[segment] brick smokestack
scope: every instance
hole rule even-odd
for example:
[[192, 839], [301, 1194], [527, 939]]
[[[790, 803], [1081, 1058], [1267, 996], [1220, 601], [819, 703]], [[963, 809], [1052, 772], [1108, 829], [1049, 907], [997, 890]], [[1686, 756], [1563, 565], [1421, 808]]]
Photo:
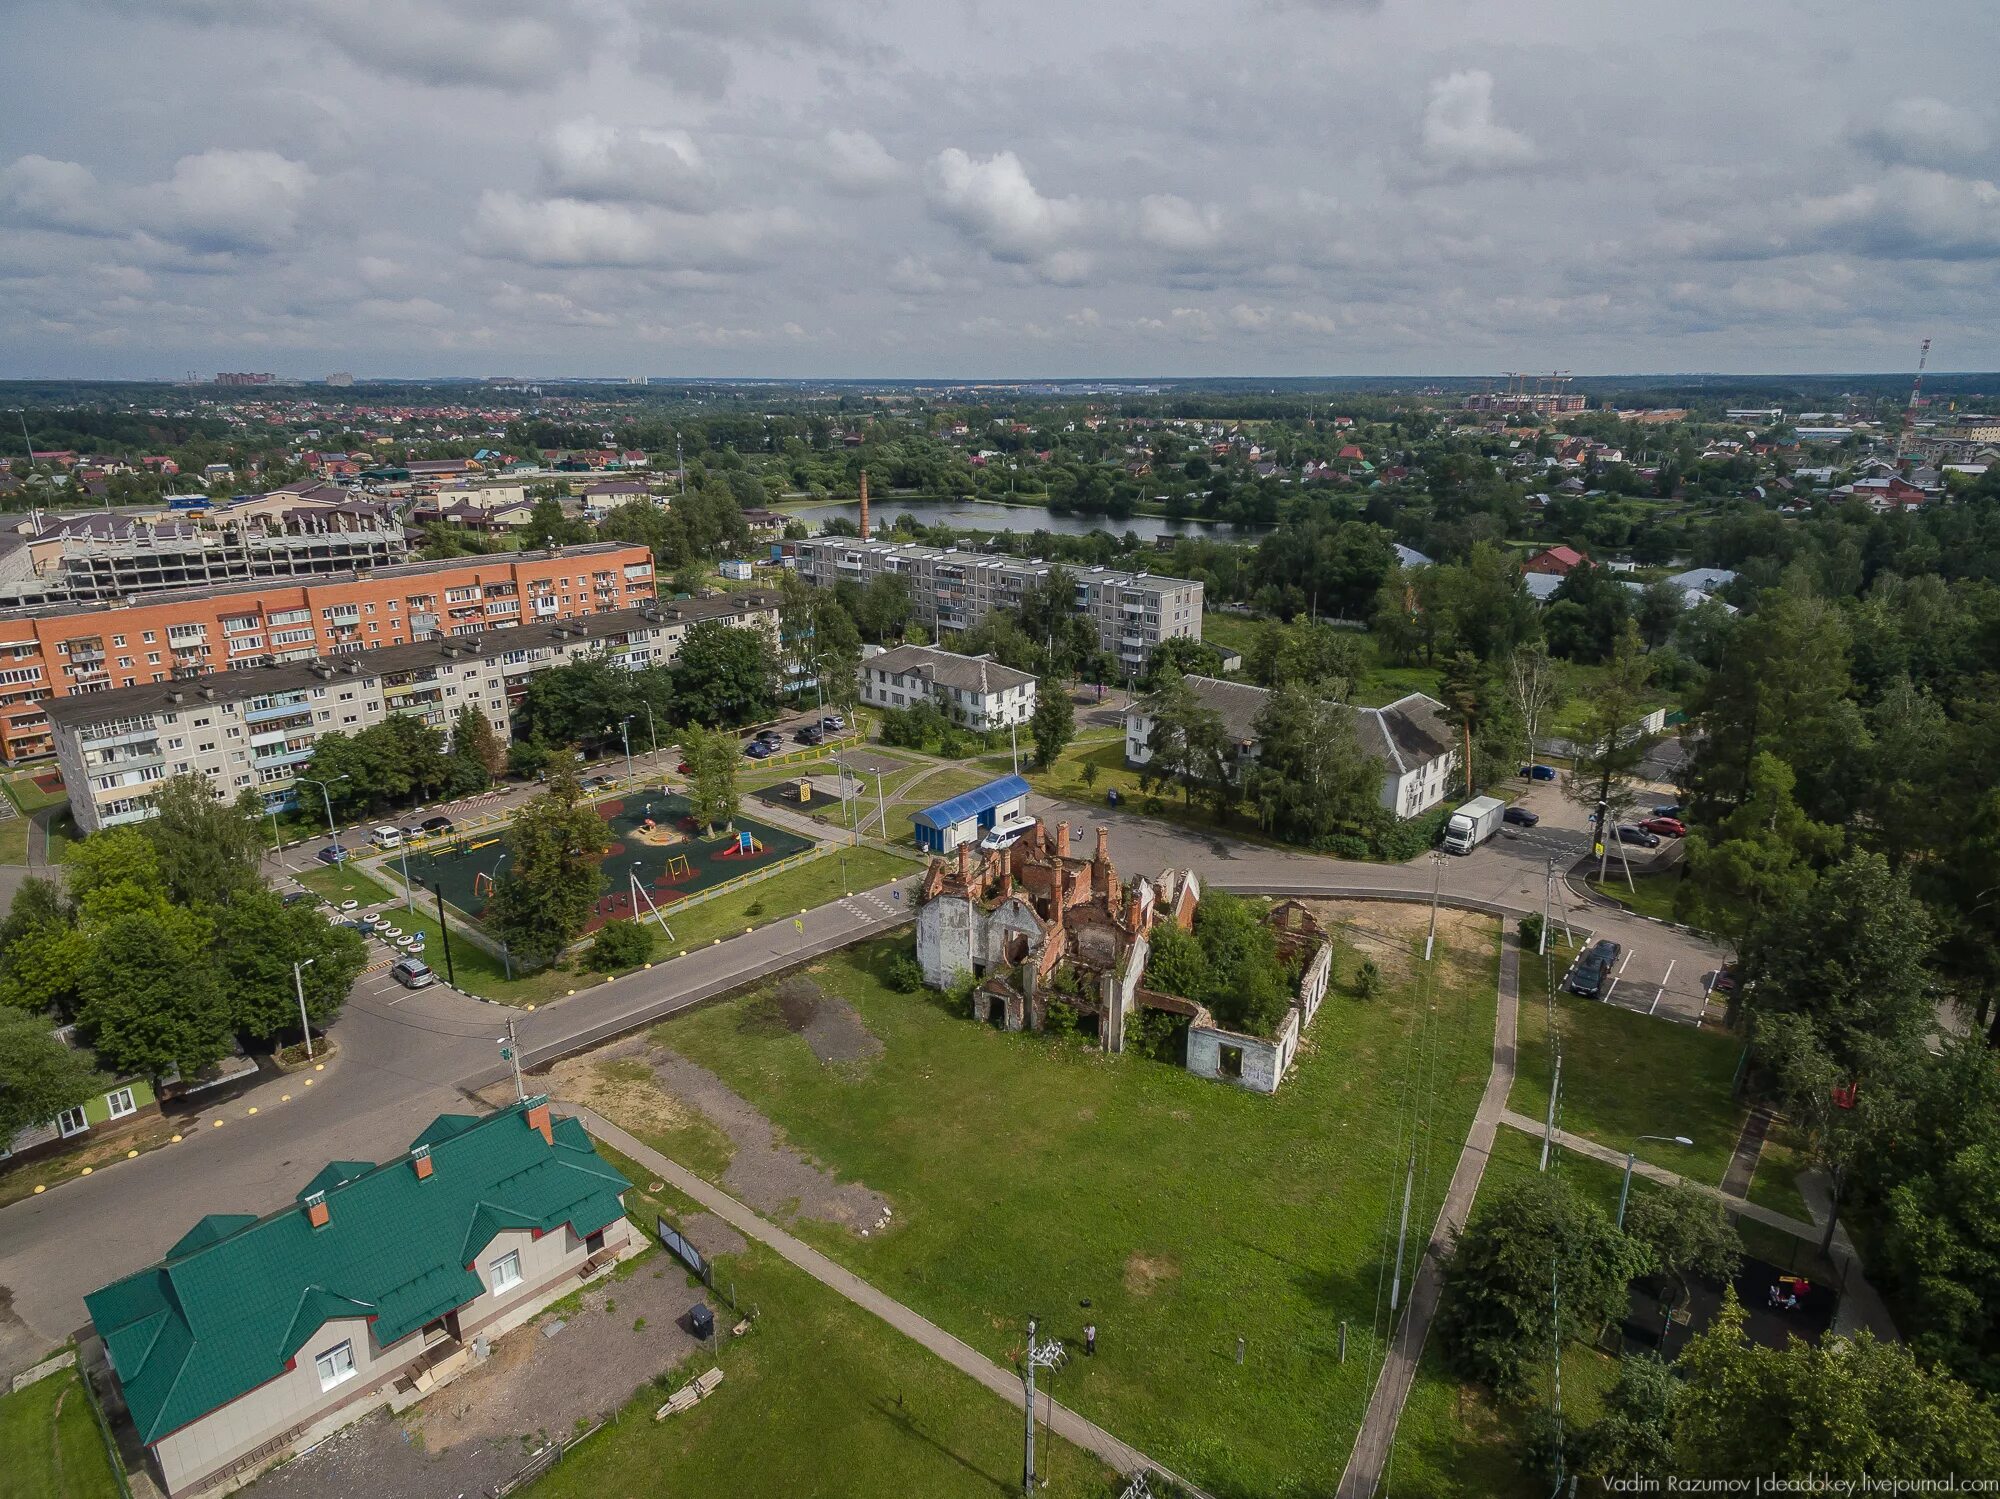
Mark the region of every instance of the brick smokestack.
[[859, 476], [859, 508], [858, 527], [860, 539], [869, 539], [870, 529], [868, 481], [867, 471], [862, 469]]
[[1070, 827], [1066, 820], [1058, 823], [1056, 833], [1056, 856], [1060, 859], [1067, 859], [1070, 854]]
[[969, 880], [971, 872], [971, 847], [969, 843], [962, 842], [957, 845], [957, 872], [960, 880]]
[[1112, 902], [1116, 896], [1116, 878], [1109, 851], [1109, 831], [1107, 826], [1100, 825], [1096, 831], [1096, 845], [1093, 869], [1093, 876], [1096, 892]]

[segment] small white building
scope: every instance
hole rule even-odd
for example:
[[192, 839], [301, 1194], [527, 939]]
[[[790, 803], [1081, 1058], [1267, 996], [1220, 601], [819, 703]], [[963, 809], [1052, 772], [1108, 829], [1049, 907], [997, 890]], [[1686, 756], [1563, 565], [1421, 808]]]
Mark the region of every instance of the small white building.
[[1037, 681], [1032, 674], [1004, 666], [986, 656], [966, 656], [925, 646], [905, 645], [865, 658], [859, 668], [861, 701], [881, 709], [904, 709], [927, 700], [955, 722], [982, 731], [1025, 724], [1032, 718], [1037, 702]]

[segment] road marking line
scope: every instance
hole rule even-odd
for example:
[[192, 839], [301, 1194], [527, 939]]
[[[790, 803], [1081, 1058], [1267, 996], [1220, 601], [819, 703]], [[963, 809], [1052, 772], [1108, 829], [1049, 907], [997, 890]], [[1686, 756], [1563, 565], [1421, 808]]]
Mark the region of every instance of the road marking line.
[[1634, 953], [1634, 949], [1627, 949], [1610, 984], [1607, 988], [1604, 997], [1604, 1002], [1609, 1003], [1614, 992], [1620, 980]]
[[1677, 960], [1670, 959], [1666, 970], [1661, 979], [1653, 1002], [1647, 1013], [1651, 1014], [1655, 1013], [1664, 993], [1665, 988]]

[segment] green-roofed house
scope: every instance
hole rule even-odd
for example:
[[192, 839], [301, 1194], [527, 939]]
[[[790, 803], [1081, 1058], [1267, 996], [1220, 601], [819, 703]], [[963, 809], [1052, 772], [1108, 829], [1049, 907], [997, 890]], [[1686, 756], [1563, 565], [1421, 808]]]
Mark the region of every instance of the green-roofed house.
[[178, 1495], [247, 1476], [385, 1403], [402, 1409], [470, 1362], [474, 1337], [494, 1338], [518, 1326], [589, 1277], [645, 1246], [621, 1211], [626, 1178], [600, 1158], [579, 1122], [553, 1118], [546, 1098], [531, 1098], [488, 1116], [442, 1115], [402, 1155], [386, 1163], [332, 1161], [302, 1187], [295, 1205], [264, 1217], [221, 1214], [205, 1216], [154, 1266], [89, 1294], [85, 1303], [167, 1494]]

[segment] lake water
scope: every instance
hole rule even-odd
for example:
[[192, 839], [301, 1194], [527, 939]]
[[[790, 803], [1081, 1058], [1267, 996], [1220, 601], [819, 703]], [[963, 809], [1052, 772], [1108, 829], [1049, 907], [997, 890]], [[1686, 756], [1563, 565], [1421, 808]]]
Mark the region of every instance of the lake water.
[[[871, 529], [889, 524], [897, 515], [910, 514], [922, 525], [947, 525], [960, 530], [1031, 533], [1038, 531], [1081, 536], [1100, 529], [1121, 537], [1129, 531], [1148, 541], [1161, 537], [1207, 537], [1219, 540], [1245, 540], [1257, 537], [1271, 528], [1170, 520], [1159, 516], [1133, 516], [1122, 520], [1074, 515], [1054, 515], [1044, 509], [962, 500], [938, 501], [870, 500]], [[858, 524], [859, 503], [826, 501], [782, 504], [773, 508], [817, 531], [837, 517]]]

